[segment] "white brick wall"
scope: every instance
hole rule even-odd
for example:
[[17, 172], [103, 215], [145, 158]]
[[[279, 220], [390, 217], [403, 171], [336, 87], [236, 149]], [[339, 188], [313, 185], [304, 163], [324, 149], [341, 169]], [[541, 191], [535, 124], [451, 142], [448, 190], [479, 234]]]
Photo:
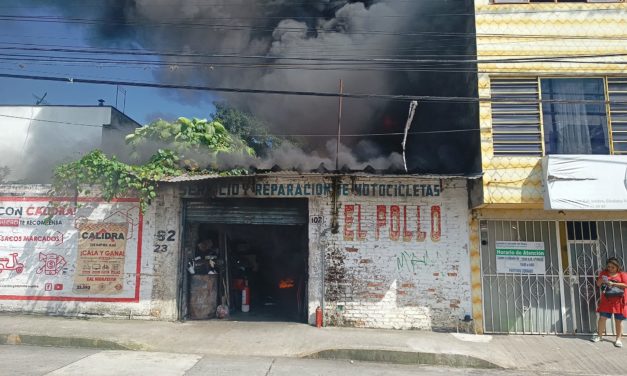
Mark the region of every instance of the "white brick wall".
[[[326, 226], [310, 226], [310, 322], [314, 322], [315, 307], [324, 305], [326, 325], [407, 329], [411, 328], [428, 329], [439, 327], [455, 327], [460, 318], [471, 313], [469, 256], [468, 251], [468, 217], [466, 184], [464, 180], [444, 180], [440, 196], [414, 197], [340, 196], [338, 203], [338, 231], [334, 235], [330, 229], [333, 221], [333, 202], [327, 198], [310, 198], [310, 216], [321, 215], [326, 218]], [[428, 181], [402, 178], [394, 180], [378, 178], [357, 181], [366, 184], [429, 184], [440, 185], [440, 180]], [[441, 215], [441, 238], [431, 239], [431, 207], [439, 207]], [[423, 241], [417, 241], [416, 207], [421, 209], [421, 232], [425, 232]], [[322, 287], [322, 251], [325, 255], [325, 279]], [[401, 211], [391, 224], [391, 210]], [[325, 292], [324, 304], [320, 300], [323, 287]], [[407, 225], [405, 234], [405, 210], [407, 210]], [[379, 218], [377, 214], [377, 206], [382, 207]], [[383, 209], [386, 213], [385, 225], [382, 216]], [[357, 234], [361, 228], [362, 240]], [[400, 227], [396, 222], [400, 217]]]
[[[315, 323], [315, 307], [324, 307], [326, 325], [406, 329], [411, 328], [428, 329], [442, 327], [455, 328], [459, 319], [471, 313], [468, 220], [468, 198], [465, 179], [417, 179], [413, 177], [354, 177], [332, 178], [315, 175], [293, 175], [295, 176], [256, 177], [253, 182], [247, 181], [247, 189], [238, 189], [237, 197], [278, 198], [308, 197], [309, 201], [309, 323]], [[210, 190], [220, 196], [233, 197], [232, 191], [225, 187], [220, 190], [220, 182], [215, 182], [217, 188]], [[441, 227], [439, 237], [431, 231], [432, 210], [436, 219], [435, 232]], [[420, 232], [417, 228], [417, 212], [420, 208]], [[335, 201], [333, 191], [340, 193]], [[363, 189], [360, 195], [354, 186]], [[363, 190], [368, 187], [368, 196]]]
[[[404, 329], [413, 328], [426, 329], [456, 326], [458, 320], [471, 311], [468, 241], [468, 217], [466, 181], [462, 179], [430, 180], [402, 177], [395, 178], [381, 177], [324, 178], [320, 176], [296, 176], [292, 177], [255, 178], [252, 184], [270, 184], [267, 194], [250, 189], [239, 193], [239, 197], [309, 198], [309, 323], [315, 323], [315, 307], [324, 306], [326, 325]], [[177, 297], [179, 293], [179, 271], [182, 224], [179, 186], [172, 185], [162, 189], [144, 215], [140, 293], [140, 303], [116, 303], [29, 301], [0, 300], [0, 311], [31, 312], [67, 315], [98, 315], [172, 320], [177, 318]], [[46, 186], [0, 186], [0, 195], [45, 196], [50, 188]], [[272, 190], [272, 184], [299, 184], [314, 184], [307, 194], [285, 196], [288, 191]], [[432, 207], [439, 208], [441, 216], [441, 237], [431, 238], [431, 223]], [[356, 195], [352, 190], [353, 184], [376, 184], [377, 195]], [[417, 207], [420, 208], [420, 232], [425, 232], [424, 240], [417, 240]], [[432, 195], [423, 196], [421, 185], [430, 185]], [[398, 195], [399, 184], [405, 193], [411, 192], [412, 196]], [[315, 184], [323, 184], [322, 192], [316, 192]], [[332, 187], [331, 192], [325, 191], [324, 185]], [[332, 189], [340, 192], [336, 200]], [[441, 190], [437, 196], [434, 190]]]

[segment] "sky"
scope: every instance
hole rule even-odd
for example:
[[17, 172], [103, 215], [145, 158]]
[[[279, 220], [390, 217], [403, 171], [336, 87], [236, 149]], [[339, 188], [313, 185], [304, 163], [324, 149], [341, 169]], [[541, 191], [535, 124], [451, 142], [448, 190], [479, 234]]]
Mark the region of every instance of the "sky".
[[[50, 105], [98, 105], [99, 98], [105, 100], [105, 104], [115, 106], [117, 93], [117, 108], [142, 125], [160, 117], [172, 120], [180, 116], [206, 118], [214, 111], [212, 103], [216, 98], [209, 93], [195, 92], [199, 100], [192, 103], [176, 100], [170, 89], [164, 89], [133, 87], [121, 87], [121, 92], [113, 85], [79, 84], [6, 78], [0, 78], [0, 105], [34, 105], [45, 94], [45, 102]], [[89, 34], [86, 25], [77, 25], [58, 23], [50, 23], [0, 20], [0, 47], [9, 47], [19, 44], [26, 44], [89, 47]], [[122, 81], [156, 82], [153, 73], [153, 69], [142, 69], [122, 67], [73, 66], [51, 65], [44, 62], [32, 63], [8, 61], [0, 58], [0, 73], [49, 76], [76, 77]], [[0, 14], [59, 17], [65, 16], [56, 8], [25, 8], [18, 6], [19, 2], [0, 0]], [[122, 90], [127, 92], [125, 99]]]

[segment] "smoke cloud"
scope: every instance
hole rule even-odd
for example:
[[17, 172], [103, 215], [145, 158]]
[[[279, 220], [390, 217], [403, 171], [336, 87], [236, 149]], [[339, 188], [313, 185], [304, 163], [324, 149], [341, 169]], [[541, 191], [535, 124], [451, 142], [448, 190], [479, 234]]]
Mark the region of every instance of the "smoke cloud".
[[[338, 155], [337, 150], [337, 140], [328, 140], [322, 153], [316, 151], [305, 153], [303, 149], [288, 143], [282, 145], [268, 155], [259, 159], [237, 154], [219, 155], [217, 161], [204, 161], [210, 164], [215, 163], [216, 167], [226, 169], [253, 166], [258, 169], [269, 170], [277, 166], [282, 169], [294, 170], [302, 172], [320, 169], [334, 170], [337, 162], [340, 169], [363, 170], [367, 168], [380, 171], [401, 171], [403, 167], [402, 155], [394, 152], [384, 157], [376, 145], [368, 141], [362, 141], [350, 148], [340, 142]], [[202, 161], [202, 155], [194, 155], [193, 159]], [[359, 158], [355, 155], [370, 156], [369, 158]]]
[[[158, 51], [177, 51], [203, 55], [199, 57], [163, 56], [169, 68], [156, 71], [155, 76], [160, 82], [256, 89], [337, 92], [339, 80], [344, 80], [345, 92], [440, 96], [476, 96], [476, 77], [471, 66], [450, 63], [443, 72], [442, 65], [411, 63], [393, 66], [371, 59], [439, 59], [472, 58], [474, 54], [474, 39], [468, 36], [474, 31], [472, 0], [405, 1], [385, 0], [354, 1], [342, 0], [236, 0], [204, 2], [181, 0], [106, 0], [101, 8], [75, 8], [66, 4], [61, 7], [75, 18], [77, 12], [107, 19], [112, 22], [93, 26], [91, 42], [99, 47], [132, 46]], [[407, 145], [409, 169], [415, 172], [462, 173], [479, 170], [478, 132], [428, 133], [434, 131], [478, 128], [477, 104], [419, 103], [412, 130], [425, 133], [410, 136]], [[272, 126], [271, 132], [286, 134], [337, 134], [338, 99], [279, 95], [228, 94], [220, 97], [236, 107], [250, 112]], [[402, 133], [409, 103], [378, 100], [348, 99], [344, 101], [342, 127], [344, 134]], [[345, 147], [344, 163], [355, 169], [367, 164], [396, 165], [403, 135], [393, 136], [365, 136], [342, 139]], [[275, 163], [287, 168], [290, 164], [315, 165], [334, 161], [335, 148], [327, 147], [334, 137], [309, 137], [301, 152], [289, 146], [274, 153]], [[173, 94], [175, 100], [192, 102], [201, 100], [197, 92], [179, 91]], [[224, 54], [263, 58], [206, 57], [217, 54]], [[205, 63], [190, 68], [185, 63]], [[317, 59], [336, 59], [331, 62]]]

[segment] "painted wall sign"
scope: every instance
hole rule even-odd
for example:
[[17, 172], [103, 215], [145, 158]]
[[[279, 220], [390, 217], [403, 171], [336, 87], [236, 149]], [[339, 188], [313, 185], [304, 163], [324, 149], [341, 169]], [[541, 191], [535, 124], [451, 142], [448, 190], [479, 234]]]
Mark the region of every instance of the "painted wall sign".
[[[245, 185], [237, 183], [219, 184], [217, 190], [217, 195], [221, 197], [241, 196], [274, 197], [297, 197], [320, 196], [329, 196], [335, 191], [332, 183], [313, 183], [295, 182], [293, 183], [258, 183], [250, 185]], [[363, 183], [347, 184], [344, 183], [336, 185], [338, 196], [377, 197], [436, 197], [441, 195], [441, 187], [439, 183], [405, 184], [391, 184]]]
[[216, 182], [201, 184], [193, 184], [181, 185], [180, 190], [181, 197], [185, 198], [206, 197], [305, 197], [325, 197], [334, 194], [347, 197], [439, 197], [442, 193], [442, 186], [439, 180], [425, 180], [418, 184], [409, 184], [397, 183], [391, 184], [369, 183], [362, 183], [357, 180], [351, 183], [341, 183], [334, 185], [327, 180], [295, 179], [291, 181], [285, 180], [257, 179], [255, 183], [227, 182]]
[[121, 294], [124, 285], [126, 240], [128, 236], [128, 226], [125, 222], [121, 224], [111, 223], [88, 223], [79, 226], [78, 251], [74, 279], [73, 292], [77, 294]]
[[139, 300], [139, 285], [141, 258], [142, 218], [137, 199], [118, 199], [108, 203], [99, 199], [83, 198], [76, 199], [36, 197], [0, 197], [0, 300], [64, 300], [118, 302], [135, 302]]
[[343, 233], [345, 241], [365, 241], [372, 236], [376, 241], [385, 238], [393, 241], [416, 242], [423, 242], [428, 238], [434, 242], [440, 241], [442, 234], [442, 211], [440, 205], [421, 206], [413, 205], [375, 205], [374, 210], [369, 206], [365, 206], [361, 204], [344, 204], [344, 229]]
[[525, 274], [545, 274], [545, 246], [543, 242], [528, 242], [496, 241], [496, 263], [497, 273], [502, 274], [506, 273]]

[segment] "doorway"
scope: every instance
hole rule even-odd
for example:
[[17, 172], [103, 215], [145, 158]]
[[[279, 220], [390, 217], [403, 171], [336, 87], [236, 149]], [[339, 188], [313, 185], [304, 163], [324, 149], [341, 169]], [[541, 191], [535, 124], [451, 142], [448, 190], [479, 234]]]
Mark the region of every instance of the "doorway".
[[[485, 333], [532, 334], [589, 334], [596, 332], [597, 318], [596, 309], [601, 293], [595, 282], [608, 257], [616, 257], [620, 260], [627, 258], [627, 221], [562, 221], [540, 220], [482, 220], [480, 224], [481, 262]], [[607, 320], [606, 334], [614, 333], [613, 320]]]
[[[194, 251], [192, 256], [203, 267], [194, 274], [187, 273], [187, 309], [183, 309], [190, 319], [195, 305], [205, 307], [204, 296], [195, 293], [193, 282], [202, 278], [207, 279], [204, 273], [215, 273], [216, 285], [216, 294], [208, 296], [218, 302], [209, 302], [209, 310], [228, 307], [228, 319], [239, 321], [274, 321], [307, 322], [308, 247], [307, 200], [237, 199], [226, 199], [205, 203], [188, 203], [186, 221], [188, 232]], [[216, 247], [211, 255], [199, 254], [202, 244], [207, 240]], [[207, 257], [212, 259], [209, 265], [203, 260]], [[210, 313], [208, 319], [217, 316]]]

